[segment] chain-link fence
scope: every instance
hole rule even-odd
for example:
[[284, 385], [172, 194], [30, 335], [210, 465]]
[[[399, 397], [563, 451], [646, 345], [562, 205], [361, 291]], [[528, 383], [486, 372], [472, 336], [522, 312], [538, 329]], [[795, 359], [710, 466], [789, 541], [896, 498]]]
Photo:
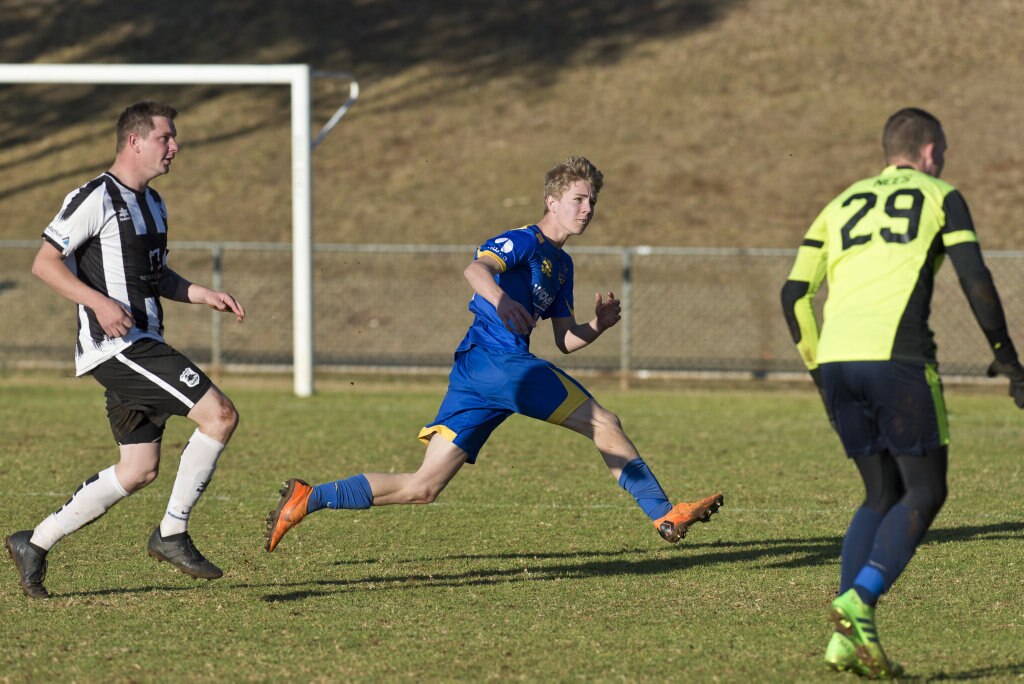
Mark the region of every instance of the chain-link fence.
[[[757, 376], [803, 370], [780, 311], [779, 294], [796, 250], [631, 247], [609, 248], [571, 247], [575, 266], [577, 319], [591, 317], [594, 293], [612, 291], [623, 300], [623, 321], [592, 346], [566, 357], [557, 352], [547, 324], [540, 325], [533, 336], [532, 351], [569, 369], [621, 372], [634, 376], [663, 372], [731, 372]], [[316, 368], [344, 367], [401, 369], [449, 367], [453, 351], [472, 319], [466, 307], [471, 291], [461, 275], [476, 246], [320, 244], [314, 248], [314, 339]], [[252, 370], [289, 368], [292, 350], [292, 256], [289, 244], [172, 242], [169, 261], [174, 269], [191, 280], [230, 291], [246, 306], [248, 317], [243, 324], [204, 308], [170, 303], [165, 306], [166, 340], [205, 367]], [[31, 263], [38, 241], [0, 241], [0, 367], [72, 365], [75, 322], [74, 307], [30, 275]], [[941, 367], [945, 374], [981, 376], [991, 355], [949, 265], [936, 280], [931, 321], [938, 342]], [[1024, 252], [990, 252], [985, 255], [1001, 293], [1012, 333], [1019, 343], [1024, 339]]]

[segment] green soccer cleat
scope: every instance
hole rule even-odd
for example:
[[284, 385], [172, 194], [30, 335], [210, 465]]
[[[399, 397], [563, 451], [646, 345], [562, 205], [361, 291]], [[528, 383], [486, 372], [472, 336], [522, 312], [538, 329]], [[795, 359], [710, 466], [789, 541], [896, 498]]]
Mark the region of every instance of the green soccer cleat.
[[827, 666], [831, 669], [839, 672], [846, 671], [856, 671], [859, 664], [855, 646], [847, 637], [838, 631], [834, 631], [826, 649], [824, 659]]
[[[834, 631], [824, 654], [824, 660], [827, 667], [837, 672], [849, 671], [864, 676], [870, 677], [870, 671], [861, 662], [857, 654], [855, 646], [852, 641], [840, 632]], [[899, 678], [905, 673], [901, 665], [889, 660], [891, 678]]]
[[878, 636], [874, 618], [875, 608], [865, 604], [854, 589], [850, 589], [832, 602], [830, 616], [834, 626], [835, 632], [826, 651], [825, 659], [827, 664], [834, 669], [852, 671], [862, 676], [872, 679], [890, 679], [902, 675], [902, 668], [890, 662], [883, 649]]

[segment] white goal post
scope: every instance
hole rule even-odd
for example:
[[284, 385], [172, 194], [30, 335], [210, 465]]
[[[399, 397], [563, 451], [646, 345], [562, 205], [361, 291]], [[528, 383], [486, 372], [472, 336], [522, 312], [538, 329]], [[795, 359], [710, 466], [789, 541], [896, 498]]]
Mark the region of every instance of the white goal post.
[[[311, 151], [340, 119], [358, 96], [358, 83], [347, 73], [312, 72], [307, 64], [254, 65], [47, 64], [0, 64], [0, 83], [36, 84], [53, 83], [98, 84], [189, 84], [290, 85], [291, 99], [293, 271], [293, 345], [294, 391], [297, 396], [305, 397], [313, 394], [313, 335]], [[350, 97], [325, 126], [315, 141], [311, 141], [311, 79], [312, 75], [347, 78], [350, 82]]]

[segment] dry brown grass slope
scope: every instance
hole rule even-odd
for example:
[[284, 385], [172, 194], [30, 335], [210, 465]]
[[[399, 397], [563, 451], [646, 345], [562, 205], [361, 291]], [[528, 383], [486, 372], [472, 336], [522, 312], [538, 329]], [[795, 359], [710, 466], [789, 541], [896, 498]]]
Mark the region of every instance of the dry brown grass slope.
[[[354, 71], [362, 85], [362, 99], [315, 154], [315, 231], [317, 241], [476, 243], [492, 232], [538, 219], [542, 173], [566, 154], [586, 154], [604, 169], [607, 183], [587, 243], [793, 247], [820, 206], [849, 182], [880, 169], [879, 132], [886, 115], [902, 105], [923, 106], [943, 118], [952, 145], [945, 176], [964, 191], [988, 248], [1019, 248], [1024, 242], [1019, 208], [1024, 186], [1024, 60], [1019, 45], [1024, 5], [1014, 0], [799, 1], [795, 0], [561, 0], [409, 2], [405, 0], [274, 2], [185, 0], [142, 12], [128, 2], [0, 0], [0, 62], [248, 63], [307, 62], [319, 69]], [[154, 183], [170, 202], [174, 238], [287, 241], [290, 229], [287, 93], [281, 88], [0, 86], [0, 238], [36, 238], [67, 192], [105, 167], [112, 155], [112, 123], [124, 104], [144, 96], [172, 101], [182, 110], [178, 123], [183, 150], [172, 173]], [[315, 89], [317, 125], [345, 98], [347, 84], [318, 82]]]

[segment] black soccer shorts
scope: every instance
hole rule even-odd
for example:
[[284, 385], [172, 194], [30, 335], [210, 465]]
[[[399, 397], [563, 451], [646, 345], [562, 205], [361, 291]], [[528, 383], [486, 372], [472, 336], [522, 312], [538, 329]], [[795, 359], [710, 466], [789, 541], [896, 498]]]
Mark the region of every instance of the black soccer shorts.
[[120, 353], [97, 366], [90, 374], [105, 388], [107, 413], [115, 440], [121, 445], [157, 442], [161, 440], [166, 422], [171, 415], [186, 416], [213, 384], [201, 369], [188, 358], [165, 343], [150, 339], [143, 339], [136, 342]]

